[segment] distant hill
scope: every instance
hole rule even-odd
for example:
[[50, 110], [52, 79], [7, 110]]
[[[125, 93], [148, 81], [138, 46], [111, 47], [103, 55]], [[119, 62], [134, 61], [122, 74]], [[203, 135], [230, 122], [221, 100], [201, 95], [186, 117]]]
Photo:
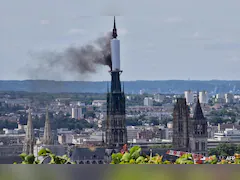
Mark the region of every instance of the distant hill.
[[[146, 92], [151, 93], [161, 92], [162, 93], [183, 93], [183, 91], [190, 89], [194, 91], [200, 90], [205, 90], [209, 92], [218, 93], [223, 93], [231, 91], [235, 93], [240, 93], [240, 81], [222, 81], [218, 80], [204, 81], [167, 80], [159, 81], [144, 81], [141, 80], [137, 81], [124, 81], [124, 88], [126, 93], [139, 93], [140, 90], [144, 89]], [[61, 81], [39, 80], [28, 80], [20, 81], [13, 80], [9, 81], [0, 81], [0, 91], [15, 91], [38, 92], [61, 93], [61, 92], [84, 93], [84, 92], [97, 93], [105, 93], [107, 90], [107, 84], [111, 82], [101, 82], [79, 81]]]

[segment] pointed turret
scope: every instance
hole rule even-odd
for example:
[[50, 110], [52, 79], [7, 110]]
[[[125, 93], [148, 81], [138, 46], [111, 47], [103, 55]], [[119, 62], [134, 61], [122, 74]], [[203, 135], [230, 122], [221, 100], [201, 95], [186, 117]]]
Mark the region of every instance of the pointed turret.
[[114, 18], [114, 23], [112, 35], [113, 36], [111, 37], [116, 39], [118, 35], [117, 36], [117, 31], [115, 19], [115, 15]]
[[29, 107], [28, 114], [28, 119], [26, 132], [24, 145], [23, 148], [23, 152], [27, 154], [33, 154], [35, 142], [35, 139], [33, 127], [32, 118], [31, 110]]
[[203, 114], [201, 106], [198, 95], [197, 96], [197, 100], [194, 111], [193, 118], [193, 119], [197, 120], [201, 120], [205, 119]]
[[53, 144], [52, 133], [50, 125], [48, 110], [48, 108], [47, 106], [46, 115], [45, 126], [44, 131], [43, 144], [46, 145], [51, 145]]

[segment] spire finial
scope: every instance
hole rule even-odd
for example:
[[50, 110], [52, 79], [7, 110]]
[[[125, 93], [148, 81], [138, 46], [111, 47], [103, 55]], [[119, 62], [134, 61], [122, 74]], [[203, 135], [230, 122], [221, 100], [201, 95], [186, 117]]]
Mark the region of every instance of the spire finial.
[[197, 101], [199, 101], [199, 90], [197, 90]]
[[46, 117], [44, 131], [43, 144], [47, 145], [51, 145], [53, 144], [52, 133], [50, 124], [49, 115], [48, 109], [49, 109], [47, 104], [46, 111]]
[[115, 15], [114, 17], [114, 23], [112, 36], [113, 38], [117, 38], [117, 31], [116, 26]]

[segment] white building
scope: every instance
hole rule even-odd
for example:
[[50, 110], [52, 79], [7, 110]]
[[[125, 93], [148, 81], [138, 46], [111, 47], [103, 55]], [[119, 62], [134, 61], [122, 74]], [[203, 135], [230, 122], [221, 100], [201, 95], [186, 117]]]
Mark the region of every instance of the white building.
[[226, 93], [225, 96], [225, 102], [228, 103], [233, 103], [234, 101], [234, 95], [230, 93]]
[[65, 133], [63, 134], [58, 135], [58, 140], [59, 144], [71, 144], [73, 140], [73, 134], [69, 133], [70, 134]]
[[172, 121], [167, 123], [167, 128], [172, 129], [173, 127], [173, 122]]
[[165, 97], [164, 95], [160, 94], [155, 94], [154, 97], [154, 101], [162, 103], [164, 101]]
[[150, 97], [145, 97], [144, 100], [144, 106], [153, 106], [153, 99]]
[[215, 97], [216, 102], [220, 103], [224, 103], [225, 102], [225, 98], [224, 94], [216, 94], [216, 99]]
[[72, 108], [72, 118], [76, 119], [80, 119], [84, 117], [83, 110], [82, 108]]
[[143, 95], [145, 91], [144, 90], [140, 90], [139, 93], [141, 95]]
[[199, 100], [201, 104], [207, 104], [208, 102], [208, 93], [206, 91], [203, 91], [199, 92]]
[[194, 95], [192, 91], [190, 90], [187, 91], [186, 92], [185, 90], [184, 95], [186, 99], [186, 103], [189, 104], [195, 103], [194, 102]]
[[79, 101], [78, 103], [77, 101], [77, 105], [80, 106], [86, 106], [86, 104]]
[[131, 100], [131, 96], [126, 96], [127, 101], [128, 100]]
[[106, 100], [95, 100], [92, 102], [92, 106], [100, 107], [104, 105], [105, 103], [106, 105]]
[[214, 139], [218, 140], [219, 141], [240, 141], [240, 131], [234, 128], [234, 127], [232, 128], [226, 128], [224, 131], [220, 132], [222, 131], [215, 133], [214, 134]]

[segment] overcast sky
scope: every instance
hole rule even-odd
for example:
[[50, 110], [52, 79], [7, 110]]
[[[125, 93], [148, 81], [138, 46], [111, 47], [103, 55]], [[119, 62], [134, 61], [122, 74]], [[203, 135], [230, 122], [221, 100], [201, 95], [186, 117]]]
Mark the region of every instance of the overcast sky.
[[[19, 80], [37, 78], [34, 76], [30, 77], [29, 73], [25, 73], [26, 69], [24, 66], [29, 66], [35, 63], [35, 59], [29, 56], [30, 52], [36, 52], [44, 50], [50, 51], [63, 49], [73, 44], [79, 45], [88, 43], [112, 29], [113, 23], [113, 15], [116, 15], [117, 26], [121, 43], [121, 66], [123, 70], [122, 80], [149, 80], [190, 79], [206, 80], [215, 79], [240, 79], [240, 25], [239, 21], [240, 13], [240, 0], [169, 0], [150, 0], [146, 1], [132, 0], [123, 0], [114, 2], [114, 0], [85, 0], [43, 0], [39, 1], [29, 0], [0, 0], [0, 79], [8, 80], [9, 79]], [[82, 77], [73, 76], [70, 72], [59, 72], [55, 71], [50, 73], [43, 72], [38, 78], [44, 79], [67, 80], [82, 80]], [[110, 76], [107, 67], [99, 67], [98, 73], [86, 76], [86, 80], [110, 80]], [[58, 76], [59, 73], [63, 76]]]

